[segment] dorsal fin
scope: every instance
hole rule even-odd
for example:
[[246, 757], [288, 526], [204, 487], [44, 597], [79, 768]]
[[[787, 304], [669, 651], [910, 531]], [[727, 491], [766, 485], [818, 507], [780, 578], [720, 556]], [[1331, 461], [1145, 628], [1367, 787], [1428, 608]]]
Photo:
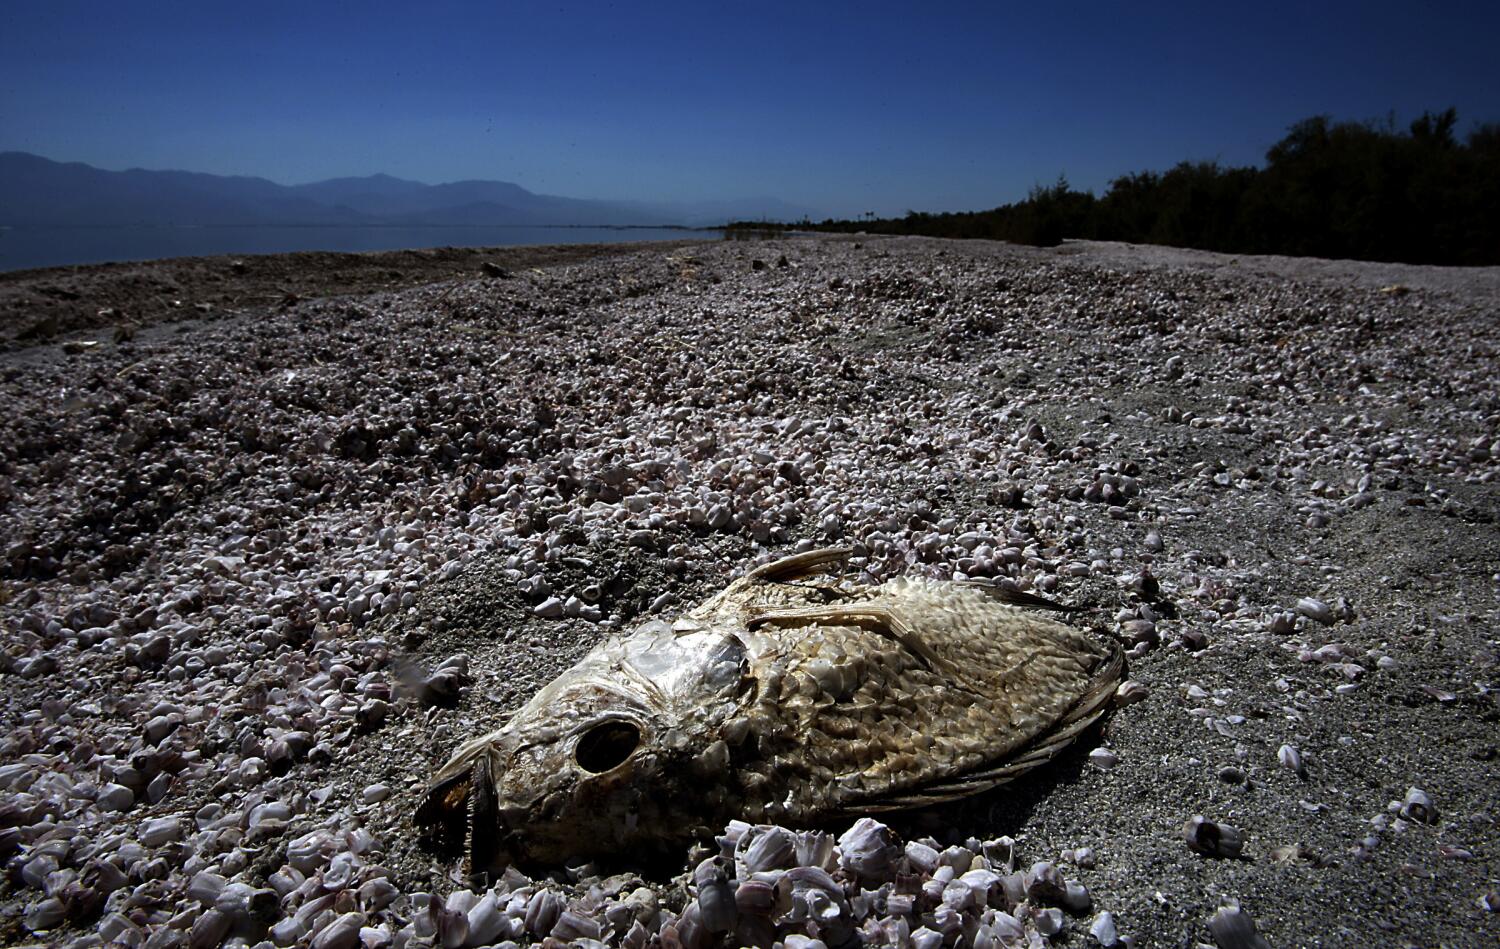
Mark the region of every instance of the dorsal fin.
[[870, 629], [902, 645], [921, 661], [926, 668], [946, 676], [955, 684], [962, 681], [962, 672], [950, 662], [937, 655], [915, 630], [885, 604], [867, 602], [863, 603], [803, 608], [754, 610], [746, 628], [753, 629], [766, 624], [801, 626], [816, 625], [849, 625]]
[[826, 572], [828, 566], [846, 561], [851, 554], [850, 548], [823, 548], [781, 558], [753, 569], [746, 575], [746, 579], [770, 582], [786, 582], [799, 579], [813, 574]]
[[1083, 612], [1085, 607], [1067, 605], [1035, 594], [1005, 586], [989, 583], [969, 581], [963, 585], [968, 588], [977, 590], [998, 601], [1006, 604], [1062, 612]]

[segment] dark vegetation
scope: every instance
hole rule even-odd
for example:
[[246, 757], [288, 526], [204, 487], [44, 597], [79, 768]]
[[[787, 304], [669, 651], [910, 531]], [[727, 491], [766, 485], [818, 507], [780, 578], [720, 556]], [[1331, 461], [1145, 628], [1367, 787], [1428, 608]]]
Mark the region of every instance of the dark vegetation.
[[[1138, 172], [1115, 179], [1102, 197], [1072, 189], [1063, 177], [1050, 187], [1036, 187], [1025, 200], [986, 211], [932, 214], [912, 211], [902, 218], [804, 223], [794, 226], [811, 230], [994, 239], [1048, 247], [1073, 238], [1160, 244], [1235, 253], [1294, 255], [1437, 264], [1500, 264], [1500, 124], [1479, 125], [1461, 141], [1456, 135], [1457, 113], [1452, 108], [1438, 114], [1427, 113], [1400, 131], [1392, 118], [1383, 123], [1332, 122], [1326, 115], [1302, 120], [1268, 151], [1264, 167], [1226, 168], [1212, 162], [1184, 162], [1165, 172]], [[730, 225], [731, 229], [767, 229], [764, 223]]]

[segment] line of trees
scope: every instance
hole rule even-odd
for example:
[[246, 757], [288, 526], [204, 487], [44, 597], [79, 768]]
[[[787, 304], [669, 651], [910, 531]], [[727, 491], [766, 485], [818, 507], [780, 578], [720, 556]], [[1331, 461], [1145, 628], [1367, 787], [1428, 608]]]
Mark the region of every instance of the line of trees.
[[1326, 115], [1302, 120], [1268, 151], [1264, 167], [1221, 167], [1213, 162], [1184, 162], [1165, 172], [1138, 172], [1115, 179], [1101, 197], [1075, 190], [1061, 177], [1053, 186], [1034, 188], [1026, 200], [987, 211], [937, 214], [910, 212], [903, 218], [822, 222], [810, 226], [815, 230], [983, 238], [1046, 246], [1075, 238], [1151, 243], [1235, 253], [1299, 255], [1440, 264], [1500, 264], [1500, 124], [1479, 125], [1462, 140], [1456, 136], [1457, 114], [1452, 110], [1425, 114], [1402, 131], [1392, 118], [1382, 123], [1332, 122]]

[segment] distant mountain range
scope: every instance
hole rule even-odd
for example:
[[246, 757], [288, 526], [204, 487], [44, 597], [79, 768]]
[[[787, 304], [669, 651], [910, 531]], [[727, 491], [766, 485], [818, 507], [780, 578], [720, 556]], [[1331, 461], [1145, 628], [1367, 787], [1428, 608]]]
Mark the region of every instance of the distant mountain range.
[[175, 171], [107, 171], [80, 163], [62, 163], [24, 152], [0, 152], [0, 224], [17, 227], [40, 226], [196, 225], [201, 226], [272, 226], [631, 225], [716, 226], [732, 220], [798, 220], [810, 212], [773, 198], [668, 204], [600, 201], [536, 194], [510, 182], [475, 180], [432, 185], [383, 175], [332, 179], [304, 185], [283, 186], [262, 178]]

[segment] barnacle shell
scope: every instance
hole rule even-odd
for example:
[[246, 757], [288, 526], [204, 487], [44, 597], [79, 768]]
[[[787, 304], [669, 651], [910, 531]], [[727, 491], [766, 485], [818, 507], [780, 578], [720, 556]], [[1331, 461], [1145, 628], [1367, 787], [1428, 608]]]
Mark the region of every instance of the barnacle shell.
[[1243, 837], [1239, 830], [1229, 825], [1208, 820], [1200, 815], [1189, 819], [1183, 827], [1183, 836], [1189, 848], [1207, 856], [1234, 858], [1240, 856], [1243, 846]]

